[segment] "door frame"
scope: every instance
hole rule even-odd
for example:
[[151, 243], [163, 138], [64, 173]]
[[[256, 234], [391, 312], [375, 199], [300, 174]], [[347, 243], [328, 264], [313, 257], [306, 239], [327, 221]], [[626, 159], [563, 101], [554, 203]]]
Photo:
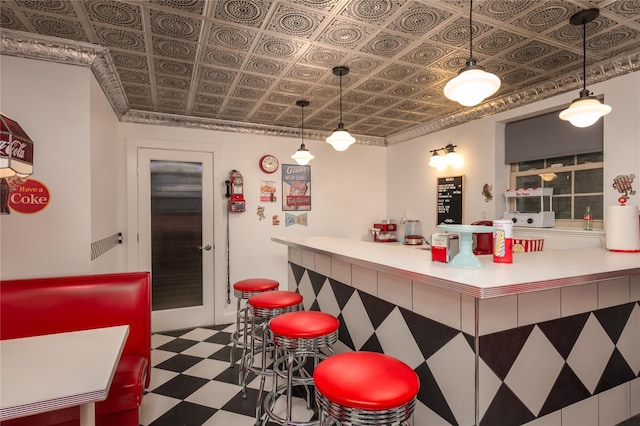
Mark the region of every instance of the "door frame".
[[133, 138], [126, 138], [126, 188], [127, 194], [126, 217], [126, 232], [123, 240], [127, 250], [127, 271], [141, 271], [139, 252], [138, 193], [137, 156], [139, 148], [179, 151], [194, 151], [212, 153], [213, 157], [213, 191], [214, 209], [213, 213], [214, 277], [213, 297], [214, 301], [214, 324], [222, 324], [230, 322], [228, 313], [227, 298], [227, 292], [225, 250], [225, 235], [224, 226], [226, 207], [224, 192], [224, 170], [221, 175], [222, 168], [221, 149], [218, 144], [187, 141]]

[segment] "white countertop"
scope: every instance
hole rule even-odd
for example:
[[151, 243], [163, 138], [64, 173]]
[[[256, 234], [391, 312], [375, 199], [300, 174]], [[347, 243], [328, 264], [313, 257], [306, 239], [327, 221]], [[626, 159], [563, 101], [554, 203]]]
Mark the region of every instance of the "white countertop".
[[640, 253], [618, 253], [595, 247], [567, 250], [556, 250], [552, 249], [536, 252], [514, 254], [512, 264], [495, 264], [491, 255], [478, 256], [485, 267], [469, 269], [456, 268], [444, 263], [432, 262], [430, 251], [394, 243], [382, 243], [352, 240], [334, 237], [272, 237], [271, 241], [329, 256], [350, 263], [368, 267], [426, 283], [479, 298], [487, 298], [562, 287], [622, 276], [640, 274]]

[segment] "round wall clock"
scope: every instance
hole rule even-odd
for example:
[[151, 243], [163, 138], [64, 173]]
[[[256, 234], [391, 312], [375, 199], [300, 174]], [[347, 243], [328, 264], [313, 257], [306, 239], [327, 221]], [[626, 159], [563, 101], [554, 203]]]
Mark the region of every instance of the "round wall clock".
[[275, 156], [271, 155], [265, 155], [260, 158], [259, 165], [261, 170], [266, 173], [273, 173], [278, 170], [279, 165], [279, 161]]

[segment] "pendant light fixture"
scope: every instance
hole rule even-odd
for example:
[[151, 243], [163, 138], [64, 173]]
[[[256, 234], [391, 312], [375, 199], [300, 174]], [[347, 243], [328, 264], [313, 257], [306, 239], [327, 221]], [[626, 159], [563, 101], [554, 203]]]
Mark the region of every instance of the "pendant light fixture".
[[444, 93], [446, 97], [459, 103], [464, 106], [474, 106], [479, 104], [486, 98], [497, 92], [501, 84], [500, 79], [495, 75], [485, 71], [483, 67], [477, 65], [477, 61], [472, 55], [473, 39], [472, 15], [473, 1], [471, 0], [470, 4], [469, 19], [470, 57], [466, 62], [466, 66], [459, 71], [458, 75], [447, 83], [444, 88]]
[[595, 8], [581, 11], [573, 15], [569, 20], [572, 25], [583, 25], [583, 88], [580, 92], [579, 98], [575, 99], [568, 108], [560, 112], [559, 118], [566, 121], [577, 127], [587, 127], [592, 125], [601, 117], [608, 114], [611, 110], [611, 107], [602, 103], [586, 89], [586, 24], [599, 16], [599, 9]]
[[296, 103], [297, 106], [301, 107], [301, 144], [298, 150], [290, 157], [294, 160], [300, 165], [305, 165], [309, 163], [314, 157], [310, 152], [305, 146], [304, 141], [304, 107], [309, 105], [309, 102], [305, 100], [298, 100]]
[[332, 69], [333, 74], [340, 77], [340, 89], [339, 108], [340, 114], [338, 127], [333, 133], [332, 135], [326, 138], [326, 142], [332, 145], [335, 150], [340, 151], [345, 151], [349, 146], [355, 142], [355, 138], [349, 134], [349, 133], [344, 127], [342, 116], [342, 76], [343, 76], [349, 73], [349, 68], [345, 66], [339, 66]]

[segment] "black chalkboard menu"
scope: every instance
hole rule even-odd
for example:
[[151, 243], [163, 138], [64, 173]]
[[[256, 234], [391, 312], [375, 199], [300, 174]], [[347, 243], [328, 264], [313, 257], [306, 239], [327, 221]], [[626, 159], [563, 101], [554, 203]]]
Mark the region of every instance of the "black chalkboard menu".
[[455, 176], [453, 177], [441, 177], [437, 179], [437, 193], [438, 197], [437, 208], [437, 224], [463, 224], [463, 176]]

